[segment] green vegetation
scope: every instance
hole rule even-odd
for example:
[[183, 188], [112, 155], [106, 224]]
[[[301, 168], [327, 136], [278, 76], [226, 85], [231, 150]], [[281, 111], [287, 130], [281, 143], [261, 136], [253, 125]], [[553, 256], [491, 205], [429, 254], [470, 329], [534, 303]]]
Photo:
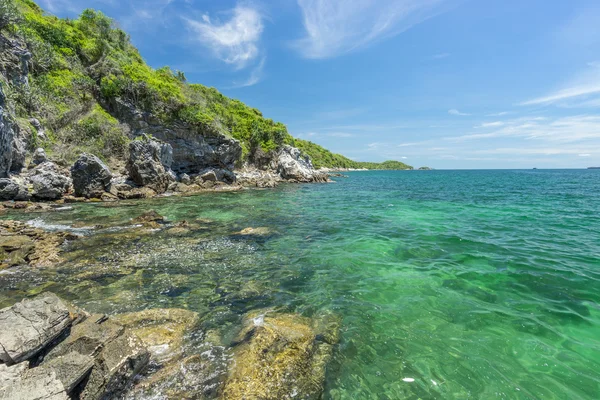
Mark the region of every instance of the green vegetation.
[[[119, 99], [153, 115], [166, 125], [183, 121], [203, 135], [226, 134], [240, 141], [243, 149], [243, 159], [253, 161], [254, 157], [274, 151], [284, 144], [295, 145], [311, 157], [316, 167], [365, 168], [380, 168], [383, 164], [358, 163], [340, 155], [332, 153], [313, 143], [293, 138], [282, 123], [265, 118], [259, 110], [249, 107], [237, 100], [225, 97], [215, 89], [198, 84], [188, 84], [184, 74], [166, 67], [154, 69], [147, 65], [124, 31], [116, 27], [112, 20], [100, 12], [87, 9], [76, 19], [62, 19], [47, 14], [31, 0], [0, 0], [0, 28], [2, 36], [14, 38], [25, 43], [32, 54], [27, 85], [16, 79], [1, 84], [18, 119], [38, 118], [48, 130], [48, 140], [41, 144], [50, 151], [59, 151], [66, 162], [75, 158], [78, 152], [85, 150], [93, 152], [106, 159], [122, 157], [130, 139], [127, 128], [110, 114], [116, 115], [115, 103]], [[0, 70], [20, 70], [19, 60], [1, 60]], [[391, 169], [407, 169], [407, 165], [387, 163]], [[10, 72], [3, 75], [14, 77]]]

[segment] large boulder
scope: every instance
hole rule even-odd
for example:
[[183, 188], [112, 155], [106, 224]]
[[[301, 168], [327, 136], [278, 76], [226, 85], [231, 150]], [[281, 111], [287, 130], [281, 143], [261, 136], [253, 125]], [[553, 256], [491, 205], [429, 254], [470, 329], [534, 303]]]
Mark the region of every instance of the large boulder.
[[0, 178], [0, 200], [10, 200], [23, 201], [28, 200], [30, 196], [27, 187], [14, 180], [7, 178]]
[[135, 140], [130, 143], [130, 153], [127, 165], [129, 176], [132, 181], [141, 186], [147, 186], [159, 193], [165, 192], [170, 184], [174, 179], [173, 174], [170, 169], [172, 161], [172, 148], [169, 144], [158, 141], [144, 134], [140, 140]]
[[280, 174], [283, 179], [292, 180], [299, 182], [327, 182], [328, 178], [326, 174], [319, 172], [315, 170], [309, 157], [305, 155], [298, 149], [289, 145], [285, 145], [280, 149], [273, 162], [272, 168]]
[[73, 182], [74, 192], [77, 197], [97, 198], [101, 197], [103, 193], [109, 191], [112, 177], [110, 170], [99, 158], [94, 155], [85, 153], [80, 156], [71, 169], [71, 175]]
[[69, 309], [57, 296], [51, 293], [46, 293], [29, 300], [25, 300], [10, 307], [0, 310], [0, 360], [10, 365], [30, 359], [67, 330], [74, 318]]
[[71, 183], [71, 179], [68, 175], [68, 172], [61, 170], [57, 165], [52, 162], [47, 161], [39, 165], [30, 172], [28, 178], [33, 187], [33, 197], [40, 200], [55, 200], [61, 198], [70, 189]]

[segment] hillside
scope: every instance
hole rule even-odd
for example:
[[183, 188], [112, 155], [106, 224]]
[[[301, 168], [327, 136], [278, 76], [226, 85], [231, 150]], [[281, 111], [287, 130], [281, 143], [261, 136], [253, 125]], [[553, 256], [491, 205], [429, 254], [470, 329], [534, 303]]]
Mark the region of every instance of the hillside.
[[[360, 163], [330, 152], [319, 145], [291, 137], [284, 124], [264, 117], [260, 111], [221, 94], [216, 89], [197, 84], [188, 83], [184, 73], [166, 67], [154, 69], [147, 65], [124, 31], [116, 27], [112, 20], [98, 11], [86, 10], [75, 20], [61, 19], [46, 13], [31, 0], [0, 0], [0, 29], [2, 33], [2, 50], [24, 43], [31, 56], [26, 66], [26, 74], [14, 67], [19, 60], [3, 58], [0, 62], [0, 69], [7, 78], [2, 87], [9, 107], [22, 131], [29, 132], [28, 146], [32, 149], [42, 146], [51, 156], [66, 165], [73, 162], [82, 151], [91, 152], [108, 162], [125, 159], [129, 143], [135, 135], [131, 131], [131, 124], [123, 114], [121, 105], [125, 104], [140, 112], [146, 113], [163, 126], [183, 125], [194, 128], [199, 136], [210, 137], [218, 134], [232, 137], [240, 142], [242, 151], [236, 162], [238, 166], [263, 160], [285, 144], [297, 147], [310, 157], [316, 167], [345, 168], [381, 168], [382, 164]], [[401, 163], [387, 164], [397, 169], [411, 168]], [[32, 124], [32, 118], [40, 122]]]

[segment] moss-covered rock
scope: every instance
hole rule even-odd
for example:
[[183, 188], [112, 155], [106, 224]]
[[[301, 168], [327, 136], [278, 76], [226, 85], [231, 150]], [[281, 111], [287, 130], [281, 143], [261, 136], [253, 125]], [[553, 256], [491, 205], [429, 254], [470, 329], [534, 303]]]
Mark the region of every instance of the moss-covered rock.
[[[321, 336], [316, 331], [311, 320], [295, 314], [278, 314], [267, 311], [250, 313], [244, 318], [243, 327], [234, 346], [234, 358], [229, 375], [222, 392], [222, 399], [252, 399], [275, 400], [291, 398], [318, 399], [322, 393], [325, 374], [325, 367], [332, 351], [332, 344], [322, 340]], [[330, 326], [332, 330], [339, 329], [339, 326]]]

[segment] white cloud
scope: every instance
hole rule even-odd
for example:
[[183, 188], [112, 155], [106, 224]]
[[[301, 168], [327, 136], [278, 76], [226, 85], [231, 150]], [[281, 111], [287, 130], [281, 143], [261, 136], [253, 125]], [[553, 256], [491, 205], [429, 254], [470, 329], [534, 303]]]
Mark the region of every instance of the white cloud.
[[449, 111], [448, 109], [448, 114], [456, 116], [468, 116], [471, 114], [460, 112], [459, 110], [455, 109], [450, 109]]
[[266, 61], [266, 57], [263, 57], [260, 61], [252, 70], [247, 80], [243, 82], [238, 84], [234, 84], [233, 88], [238, 88], [249, 87], [254, 85], [260, 82], [263, 76], [263, 72]]
[[213, 51], [214, 54], [221, 60], [238, 68], [244, 68], [253, 60], [257, 58], [260, 52], [258, 47], [264, 27], [262, 22], [263, 18], [261, 14], [255, 9], [250, 7], [237, 5], [230, 13], [232, 17], [226, 21], [214, 21], [206, 14], [201, 21], [186, 18], [185, 20], [192, 31], [197, 35], [196, 39]]
[[557, 103], [568, 106], [571, 100], [581, 101], [582, 98], [585, 102], [580, 105], [585, 107], [584, 103], [591, 101], [596, 105], [600, 91], [600, 64], [593, 62], [588, 64], [588, 68], [570, 80], [559, 89], [552, 92], [546, 95], [520, 103], [521, 106], [556, 104]]
[[580, 157], [589, 157], [592, 155], [588, 153], [582, 153], [577, 155]]
[[356, 136], [354, 135], [349, 133], [339, 132], [332, 132], [334, 133], [330, 133], [327, 135], [333, 137], [337, 137], [344, 138]]
[[433, 56], [432, 59], [443, 59], [449, 57], [450, 57], [450, 53], [441, 53]]
[[509, 114], [509, 112], [497, 112], [499, 113], [494, 113], [486, 115], [489, 117], [497, 117], [504, 116]]
[[303, 16], [303, 22], [306, 33], [305, 37], [295, 42], [295, 46], [304, 57], [318, 59], [332, 57], [364, 47], [378, 40], [396, 35], [429, 18], [440, 12], [439, 6], [448, 0], [297, 0]]
[[476, 140], [498, 138], [520, 138], [530, 140], [540, 140], [548, 142], [552, 142], [571, 143], [591, 140], [600, 141], [600, 116], [591, 115], [580, 115], [551, 119], [540, 117], [521, 118], [505, 122], [504, 126], [499, 129], [488, 133], [474, 134], [470, 134], [454, 137], [446, 138], [447, 140], [458, 141]]
[[477, 126], [475, 126], [476, 130], [478, 128], [488, 128], [499, 127], [504, 125], [504, 122], [500, 121], [497, 121], [493, 122], [483, 123]]

